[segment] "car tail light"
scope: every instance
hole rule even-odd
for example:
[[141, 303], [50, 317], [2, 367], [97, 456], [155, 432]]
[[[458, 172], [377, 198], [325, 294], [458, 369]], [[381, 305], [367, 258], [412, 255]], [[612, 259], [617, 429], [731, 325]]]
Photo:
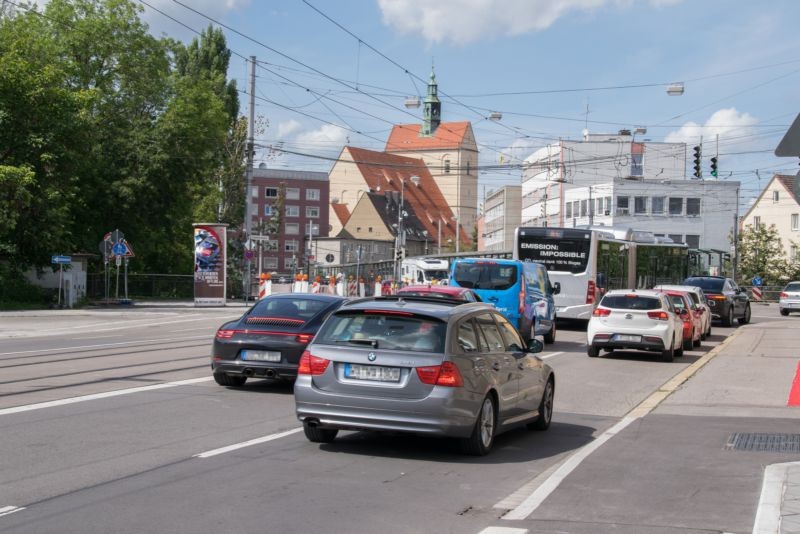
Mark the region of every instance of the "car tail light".
[[592, 315], [596, 317], [605, 317], [610, 315], [611, 311], [610, 309], [604, 308], [597, 308], [593, 311]]
[[779, 298], [788, 298], [789, 295], [785, 292], [781, 292], [779, 296]]
[[663, 311], [651, 311], [647, 313], [647, 314], [649, 318], [657, 320], [665, 321], [669, 320], [669, 316], [667, 312]]
[[593, 304], [595, 301], [596, 284], [593, 280], [589, 280], [587, 285], [586, 304]]
[[726, 299], [725, 295], [712, 295], [707, 298], [710, 298], [712, 300], [716, 300], [721, 301], [726, 300]]
[[522, 284], [520, 289], [519, 296], [519, 305], [518, 312], [520, 316], [522, 316], [524, 312], [525, 300], [525, 292], [524, 287]]
[[654, 336], [645, 336], [642, 338], [646, 341], [651, 342], [659, 342], [663, 341], [660, 337]]
[[417, 376], [422, 383], [432, 385], [437, 385], [449, 387], [463, 387], [463, 380], [459, 370], [455, 364], [449, 361], [445, 361], [441, 365], [418, 367], [416, 368]]
[[239, 330], [229, 329], [222, 329], [218, 330], [215, 337], [218, 339], [229, 339], [233, 337], [236, 333], [239, 333]]
[[315, 376], [323, 374], [331, 361], [326, 359], [312, 355], [309, 351], [304, 351], [300, 359], [298, 369], [298, 375], [308, 375]]
[[304, 334], [297, 334], [295, 338], [298, 343], [304, 344], [308, 344], [311, 340], [313, 338], [314, 334], [302, 333]]
[[598, 333], [594, 335], [594, 340], [603, 339], [608, 339], [612, 336], [610, 334], [606, 333]]

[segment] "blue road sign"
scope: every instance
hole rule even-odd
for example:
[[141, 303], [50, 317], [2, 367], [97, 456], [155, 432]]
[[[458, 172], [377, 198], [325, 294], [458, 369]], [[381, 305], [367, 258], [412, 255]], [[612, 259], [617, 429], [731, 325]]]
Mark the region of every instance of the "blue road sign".
[[755, 286], [761, 286], [763, 285], [763, 281], [762, 277], [758, 276], [755, 276], [752, 280], [752, 285]]
[[124, 241], [119, 241], [112, 246], [112, 251], [115, 256], [125, 256], [128, 252], [128, 247]]
[[51, 263], [54, 264], [71, 264], [71, 256], [58, 255], [54, 255], [52, 256], [51, 257]]

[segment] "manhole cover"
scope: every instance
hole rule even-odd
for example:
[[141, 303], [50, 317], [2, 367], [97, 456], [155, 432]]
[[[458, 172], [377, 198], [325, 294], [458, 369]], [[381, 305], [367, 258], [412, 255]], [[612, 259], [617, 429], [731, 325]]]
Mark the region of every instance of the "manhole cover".
[[725, 447], [726, 450], [799, 453], [800, 453], [800, 434], [758, 433], [735, 433], [731, 434]]

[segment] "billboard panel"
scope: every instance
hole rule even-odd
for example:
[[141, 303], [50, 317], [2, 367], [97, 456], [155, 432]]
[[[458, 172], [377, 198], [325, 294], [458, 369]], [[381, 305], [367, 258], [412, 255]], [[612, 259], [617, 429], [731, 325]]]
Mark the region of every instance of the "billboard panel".
[[226, 285], [226, 236], [227, 224], [198, 223], [193, 225], [194, 229], [194, 300], [196, 306], [210, 306], [225, 305]]

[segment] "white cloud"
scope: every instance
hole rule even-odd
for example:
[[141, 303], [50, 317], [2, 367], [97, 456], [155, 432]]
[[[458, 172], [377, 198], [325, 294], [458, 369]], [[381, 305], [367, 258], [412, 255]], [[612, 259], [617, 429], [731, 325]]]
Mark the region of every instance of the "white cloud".
[[302, 145], [322, 145], [331, 146], [331, 148], [340, 148], [347, 142], [347, 131], [338, 126], [325, 124], [316, 130], [304, 132], [296, 136], [297, 142]]
[[694, 122], [687, 122], [678, 130], [669, 133], [665, 138], [665, 142], [675, 142], [698, 143], [702, 134], [705, 140], [713, 140], [719, 134], [720, 139], [750, 135], [753, 130], [752, 126], [758, 123], [758, 119], [747, 113], [740, 113], [734, 108], [727, 108], [716, 111], [702, 126]]
[[299, 121], [292, 119], [278, 124], [277, 133], [277, 139], [283, 139], [290, 135], [302, 130], [302, 125]]
[[[626, 4], [627, 0], [439, 0], [435, 3], [428, 0], [377, 0], [382, 11], [384, 23], [402, 34], [421, 34], [427, 41], [435, 43], [448, 42], [461, 45], [487, 37], [515, 35], [546, 29], [561, 17], [572, 11], [589, 11], [611, 4]], [[677, 0], [650, 0], [660, 5]]]

